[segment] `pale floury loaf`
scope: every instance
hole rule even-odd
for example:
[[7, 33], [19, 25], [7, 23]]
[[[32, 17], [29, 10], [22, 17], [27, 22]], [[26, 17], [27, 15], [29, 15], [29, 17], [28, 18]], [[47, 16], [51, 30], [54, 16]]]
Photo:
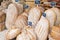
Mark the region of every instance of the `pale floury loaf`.
[[41, 12], [39, 8], [40, 7], [33, 7], [35, 8], [31, 8], [30, 12], [29, 10], [28, 22], [32, 22], [32, 26], [34, 27], [39, 20], [42, 13]]
[[31, 27], [30, 29], [29, 26], [26, 28], [18, 35], [16, 40], [36, 40], [36, 36], [34, 31]]
[[12, 24], [13, 26], [15, 22], [18, 15], [18, 10], [15, 4], [10, 4], [8, 7], [6, 15], [6, 27], [8, 30], [11, 26], [12, 28]]
[[60, 10], [57, 8], [52, 8], [52, 10], [56, 13], [57, 17], [56, 23], [55, 24], [56, 26], [60, 24]]
[[56, 21], [56, 15], [54, 11], [50, 9], [49, 9], [45, 11], [46, 17], [49, 21], [50, 23], [50, 29], [53, 25], [54, 27], [54, 25]]
[[36, 34], [38, 39], [36, 40], [47, 40], [48, 33], [49, 29], [49, 22], [43, 15], [39, 21], [36, 26], [35, 31]]
[[28, 17], [27, 13], [23, 12], [25, 13], [23, 13], [20, 15], [18, 17], [15, 23], [15, 26], [18, 28], [23, 29], [26, 25], [27, 27], [27, 23]]

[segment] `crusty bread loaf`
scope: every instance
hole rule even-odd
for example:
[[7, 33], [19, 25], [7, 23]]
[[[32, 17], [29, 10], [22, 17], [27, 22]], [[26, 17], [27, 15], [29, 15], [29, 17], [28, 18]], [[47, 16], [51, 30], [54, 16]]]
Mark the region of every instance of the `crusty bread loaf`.
[[4, 23], [0, 23], [0, 31], [3, 31], [5, 28], [5, 23], [3, 22]]
[[50, 23], [50, 29], [53, 25], [54, 27], [54, 25], [56, 21], [56, 15], [54, 11], [50, 9], [49, 9], [45, 11], [46, 17], [49, 21]]
[[7, 31], [6, 35], [6, 39], [9, 40], [14, 39], [16, 37], [18, 37], [16, 36], [20, 33], [20, 29], [16, 28], [14, 28], [12, 29]]
[[6, 17], [6, 27], [8, 30], [11, 26], [12, 28], [12, 24], [13, 26], [18, 16], [18, 10], [15, 4], [14, 5], [13, 3], [9, 5], [7, 10]]
[[16, 40], [36, 40], [36, 36], [33, 29], [28, 26], [27, 28], [23, 28], [25, 29], [18, 35]]
[[4, 12], [0, 11], [0, 23], [5, 21], [6, 17], [6, 14]]
[[38, 23], [37, 24], [35, 30], [35, 32], [38, 38], [38, 40], [46, 40], [48, 35], [49, 27], [49, 22], [46, 18], [42, 16]]
[[30, 12], [29, 10], [28, 22], [32, 22], [32, 26], [34, 27], [39, 20], [41, 16], [42, 13], [41, 12], [39, 8], [40, 7], [33, 7], [35, 8], [31, 8]]
[[60, 40], [60, 27], [56, 26], [53, 26], [51, 32], [50, 31], [50, 36], [56, 40]]
[[56, 26], [60, 24], [60, 10], [57, 8], [52, 8], [52, 10], [56, 13], [57, 17], [56, 23], [55, 24]]
[[24, 12], [25, 13], [23, 13], [20, 15], [18, 17], [15, 23], [15, 25], [16, 27], [21, 29], [25, 27], [26, 26], [27, 26], [28, 14]]

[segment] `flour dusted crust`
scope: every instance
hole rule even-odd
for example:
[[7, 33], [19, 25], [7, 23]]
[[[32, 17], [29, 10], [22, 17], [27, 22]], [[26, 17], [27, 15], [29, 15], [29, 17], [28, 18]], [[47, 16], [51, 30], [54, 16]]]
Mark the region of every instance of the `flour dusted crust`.
[[18, 10], [15, 4], [13, 4], [13, 3], [9, 5], [7, 10], [6, 17], [6, 28], [8, 29], [13, 25], [14, 25], [15, 22], [18, 15]]
[[51, 8], [56, 14], [57, 15], [57, 19], [55, 24], [56, 26], [60, 24], [60, 10], [57, 8]]
[[10, 40], [16, 38], [14, 37], [18, 37], [16, 36], [20, 33], [20, 29], [16, 28], [14, 29], [8, 30], [6, 34], [6, 36], [7, 40]]
[[50, 31], [50, 36], [56, 40], [60, 40], [60, 27], [56, 26], [53, 26], [51, 32]]
[[19, 15], [15, 23], [15, 26], [18, 28], [23, 29], [26, 25], [27, 27], [27, 23], [28, 17], [27, 13], [21, 13], [23, 14]]
[[29, 28], [25, 28], [21, 33], [21, 34], [18, 35], [16, 40], [36, 40], [36, 36], [33, 29], [28, 27]]
[[32, 26], [34, 27], [39, 20], [41, 16], [42, 13], [41, 12], [39, 8], [40, 7], [33, 7], [35, 8], [31, 8], [30, 12], [29, 10], [28, 22], [32, 22]]
[[36, 27], [35, 30], [35, 32], [38, 38], [38, 40], [46, 40], [48, 35], [49, 27], [49, 22], [46, 18], [42, 16], [41, 18], [35, 27]]
[[56, 15], [54, 11], [50, 9], [49, 9], [45, 11], [46, 17], [49, 21], [50, 23], [50, 29], [53, 25], [54, 27], [54, 25], [56, 21]]

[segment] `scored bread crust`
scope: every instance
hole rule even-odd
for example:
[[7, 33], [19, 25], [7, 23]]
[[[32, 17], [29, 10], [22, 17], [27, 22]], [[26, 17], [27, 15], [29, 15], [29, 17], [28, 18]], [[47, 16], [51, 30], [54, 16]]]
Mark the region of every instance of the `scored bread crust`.
[[19, 15], [15, 23], [15, 26], [18, 28], [22, 29], [26, 26], [28, 25], [27, 22], [28, 18], [27, 13], [21, 13], [23, 14]]
[[55, 25], [56, 19], [56, 15], [54, 11], [50, 9], [49, 9], [45, 11], [46, 15], [46, 18], [49, 20], [50, 24], [50, 28]]
[[51, 8], [56, 14], [57, 15], [57, 19], [55, 24], [56, 26], [60, 24], [60, 10], [57, 8]]
[[41, 12], [39, 8], [40, 7], [33, 7], [35, 8], [31, 8], [30, 12], [29, 10], [28, 22], [32, 22], [32, 26], [34, 27], [39, 20], [41, 16], [42, 13]]
[[13, 25], [14, 25], [15, 22], [18, 16], [18, 10], [16, 6], [15, 7], [15, 3], [14, 5], [13, 3], [9, 5], [7, 10], [6, 17], [6, 28], [8, 29]]
[[35, 30], [35, 32], [37, 36], [38, 40], [46, 40], [48, 35], [49, 27], [49, 22], [46, 18], [42, 16], [41, 18], [35, 27], [36, 27]]

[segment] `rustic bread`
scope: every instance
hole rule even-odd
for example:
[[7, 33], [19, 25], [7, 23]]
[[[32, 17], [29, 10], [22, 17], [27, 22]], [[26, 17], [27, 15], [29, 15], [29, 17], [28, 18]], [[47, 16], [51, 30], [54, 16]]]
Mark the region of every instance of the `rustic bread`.
[[46, 40], [48, 35], [49, 27], [49, 22], [46, 18], [42, 16], [38, 23], [37, 24], [35, 30], [35, 32], [38, 38], [38, 40]]
[[57, 17], [56, 23], [55, 24], [56, 26], [60, 24], [60, 10], [57, 8], [52, 8], [52, 10], [56, 13]]
[[28, 22], [32, 22], [32, 26], [34, 27], [39, 20], [41, 16], [42, 13], [41, 12], [39, 8], [40, 7], [33, 7], [35, 8], [31, 8], [30, 12], [29, 10]]
[[28, 14], [24, 12], [25, 13], [23, 13], [20, 15], [18, 17], [15, 23], [15, 25], [16, 27], [21, 29], [25, 27], [26, 26], [27, 26]]
[[36, 36], [34, 30], [28, 26], [29, 27], [24, 28], [24, 30], [18, 35], [16, 40], [36, 40]]
[[19, 13], [18, 14], [18, 10], [15, 4], [14, 5], [13, 3], [9, 5], [7, 10], [6, 17], [6, 27], [8, 30], [11, 26], [12, 28], [12, 24], [13, 26], [17, 18]]
[[49, 21], [50, 23], [50, 29], [53, 25], [54, 27], [54, 25], [56, 21], [56, 15], [54, 11], [50, 9], [49, 9], [45, 11], [46, 17]]

